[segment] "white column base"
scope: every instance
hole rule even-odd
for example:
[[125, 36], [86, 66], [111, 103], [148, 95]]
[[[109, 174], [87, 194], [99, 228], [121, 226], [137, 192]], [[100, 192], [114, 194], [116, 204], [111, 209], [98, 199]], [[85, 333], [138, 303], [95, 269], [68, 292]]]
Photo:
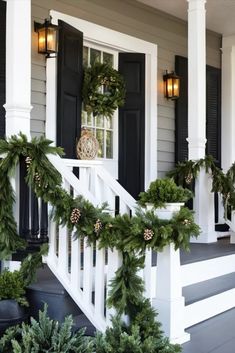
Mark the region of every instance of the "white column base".
[[199, 173], [197, 180], [196, 178], [195, 191], [194, 205], [195, 217], [195, 222], [200, 226], [201, 232], [197, 239], [193, 238], [190, 240], [195, 243], [209, 243], [217, 241], [217, 233], [215, 230], [215, 223], [214, 200], [214, 193], [211, 192], [212, 186], [212, 180], [210, 176], [206, 172], [203, 168]]
[[6, 136], [8, 137], [19, 133], [20, 132], [24, 133], [27, 137], [29, 140], [30, 138], [30, 114], [32, 107], [33, 106], [10, 106], [6, 104], [4, 107], [6, 111]]
[[158, 314], [157, 319], [162, 325], [162, 330], [163, 328], [164, 333], [169, 339], [171, 343], [176, 343], [181, 344], [186, 342], [190, 340], [190, 334], [184, 331], [184, 324], [183, 315], [185, 303], [184, 297], [181, 296], [180, 298], [169, 300], [171, 299], [160, 299], [156, 298], [152, 300], [153, 307], [157, 310]]
[[217, 242], [218, 233], [215, 231], [209, 231], [211, 232], [202, 233], [197, 237], [199, 238], [191, 237], [190, 239], [190, 243], [212, 243]]
[[235, 232], [231, 230], [230, 233], [230, 242], [231, 244], [235, 244]]
[[166, 336], [168, 336], [171, 342], [183, 343], [189, 340], [190, 336], [184, 331], [184, 323], [185, 301], [182, 295], [181, 270], [180, 261], [180, 251], [174, 249], [174, 244], [170, 244], [164, 248], [162, 252], [158, 252], [157, 263], [156, 297], [152, 301], [153, 306], [159, 314], [157, 319], [161, 322], [163, 330]]

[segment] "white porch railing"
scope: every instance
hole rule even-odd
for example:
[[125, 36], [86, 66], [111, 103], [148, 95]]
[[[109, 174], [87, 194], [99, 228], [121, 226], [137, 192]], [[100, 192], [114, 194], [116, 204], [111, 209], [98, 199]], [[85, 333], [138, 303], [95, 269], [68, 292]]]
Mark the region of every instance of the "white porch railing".
[[[109, 282], [114, 276], [116, 271], [121, 265], [121, 254], [116, 251], [98, 249], [98, 244], [88, 245], [84, 239], [74, 239], [74, 235], [69, 232], [66, 227], [58, 227], [51, 221], [49, 230], [50, 238], [50, 244], [49, 253], [46, 260], [49, 267], [87, 317], [98, 330], [104, 331], [110, 321], [110, 315], [114, 312], [106, 307], [106, 300], [109, 290]], [[146, 251], [145, 269], [138, 274], [145, 280], [145, 293], [159, 313], [159, 319], [163, 322], [163, 327], [171, 342], [183, 343], [189, 339], [189, 335], [185, 334], [185, 329], [191, 322], [189, 318], [195, 311], [204, 315], [197, 315], [197, 322], [202, 321], [206, 314], [205, 307], [202, 311], [199, 306], [185, 306], [182, 290], [183, 285], [187, 285], [185, 281], [185, 274], [189, 269], [185, 273], [185, 266], [181, 266], [179, 252], [174, 250], [173, 244], [167, 246], [163, 253], [158, 254], [157, 267], [152, 265], [152, 256], [151, 251]], [[136, 202], [118, 182], [102, 167], [102, 162], [95, 161], [66, 160], [56, 156], [49, 156], [49, 159], [62, 176], [64, 188], [74, 196], [82, 195], [96, 206], [108, 201], [111, 214], [124, 213], [135, 214]], [[79, 168], [79, 179], [74, 175], [72, 171], [74, 167]], [[211, 278], [216, 277], [216, 265], [212, 274]], [[216, 310], [210, 315], [217, 314]], [[232, 306], [233, 302], [228, 304]]]
[[[71, 234], [66, 227], [57, 226], [51, 220], [49, 229], [50, 239], [49, 253], [46, 259], [48, 265], [52, 271], [87, 317], [98, 330], [104, 331], [110, 321], [110, 317], [113, 311], [106, 307], [106, 300], [109, 290], [109, 282], [114, 277], [116, 270], [121, 266], [121, 255], [116, 250], [104, 249], [99, 250], [99, 244], [88, 245], [85, 240], [79, 239], [75, 239], [74, 234]], [[135, 214], [136, 202], [118, 182], [110, 176], [108, 172], [102, 168], [101, 163], [96, 161], [90, 161], [66, 160], [56, 156], [49, 156], [49, 160], [60, 173], [63, 181], [63, 188], [74, 196], [81, 195], [97, 206], [107, 201], [111, 214], [120, 213]], [[146, 265], [144, 270], [141, 274], [146, 283], [146, 295], [150, 298], [151, 288], [151, 252], [148, 250], [146, 258]], [[73, 167], [79, 167], [79, 179], [74, 175], [72, 171]]]

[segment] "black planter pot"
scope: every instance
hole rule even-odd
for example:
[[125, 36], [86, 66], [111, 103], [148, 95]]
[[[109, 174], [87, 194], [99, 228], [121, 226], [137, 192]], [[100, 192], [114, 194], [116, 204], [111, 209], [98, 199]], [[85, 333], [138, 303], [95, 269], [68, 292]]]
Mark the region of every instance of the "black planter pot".
[[1, 300], [0, 303], [0, 337], [8, 327], [16, 325], [27, 319], [28, 314], [26, 308], [19, 305], [15, 300], [9, 300]]

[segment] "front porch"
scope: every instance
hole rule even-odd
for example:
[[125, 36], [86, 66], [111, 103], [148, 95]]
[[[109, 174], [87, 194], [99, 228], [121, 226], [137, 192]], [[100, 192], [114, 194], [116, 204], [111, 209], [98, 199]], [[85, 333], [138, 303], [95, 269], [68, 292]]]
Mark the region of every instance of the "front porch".
[[[118, 177], [109, 174], [101, 160], [89, 161], [62, 158], [49, 154], [48, 159], [62, 183], [63, 190], [67, 191], [68, 210], [63, 208], [63, 203], [58, 204], [64, 212], [60, 216], [61, 224], [48, 218], [47, 207], [42, 200], [47, 184], [41, 185], [43, 169], [31, 176], [40, 195], [38, 200], [24, 184], [25, 177], [30, 171], [31, 157], [26, 154], [12, 184], [17, 196], [14, 213], [20, 235], [30, 241], [43, 242], [49, 238], [49, 253], [45, 260], [50, 271], [49, 277], [42, 275], [33, 290], [64, 296], [73, 302], [83, 316], [79, 319], [82, 326], [90, 325], [104, 332], [114, 312], [106, 303], [111, 281], [122, 264], [122, 252], [110, 246], [99, 248], [100, 239], [97, 235], [103, 226], [98, 216], [89, 223], [88, 233], [79, 237], [76, 229], [81, 213], [75, 197], [81, 195], [95, 207], [107, 202], [109, 206], [109, 214], [114, 218], [118, 215], [134, 216], [136, 211], [136, 201], [117, 181]], [[235, 253], [234, 234], [231, 230], [231, 239], [216, 239], [222, 236], [215, 231], [215, 223], [225, 223], [221, 199], [217, 204], [218, 214], [215, 222], [214, 195], [211, 191], [211, 179], [202, 167], [196, 182], [194, 205], [196, 223], [200, 225], [202, 231], [196, 243], [190, 243], [190, 253], [175, 251], [172, 242], [167, 245], [167, 257], [158, 256], [147, 249], [143, 269], [138, 273], [144, 282], [144, 295], [159, 312], [160, 319], [163, 323], [165, 332], [172, 342], [182, 343], [189, 339], [189, 332], [195, 340], [199, 339], [198, 323], [203, 322], [200, 327], [209, 328], [212, 316], [217, 323], [217, 315], [221, 313], [232, 318], [234, 311], [226, 312], [235, 307]], [[141, 158], [145, 169], [142, 173], [145, 178], [145, 190], [150, 181], [163, 174], [173, 166], [176, 156], [174, 146], [175, 119], [173, 102], [166, 101], [163, 95], [161, 83], [156, 87], [166, 61], [169, 68], [173, 68], [176, 54], [188, 55], [189, 74], [188, 81], [189, 108], [187, 114], [187, 158], [198, 160], [205, 157], [206, 145], [206, 43], [205, 0], [189, 0], [189, 17], [188, 50], [184, 37], [184, 49], [179, 49], [176, 43], [174, 49], [166, 50], [164, 39], [159, 39], [160, 53], [158, 57], [154, 36], [146, 39], [143, 31], [136, 42], [126, 35], [117, 36], [116, 50], [142, 50], [146, 56], [143, 61], [146, 65], [146, 90], [142, 95], [146, 100], [146, 120], [142, 126]], [[6, 95], [5, 103], [6, 117], [6, 138], [23, 131], [30, 141], [32, 135], [43, 134], [53, 139], [53, 144], [59, 143], [56, 137], [57, 75], [57, 58], [45, 60], [35, 52], [36, 38], [29, 25], [37, 16], [42, 20], [44, 13], [53, 15], [53, 21], [68, 20], [76, 27], [87, 20], [77, 20], [79, 8], [75, 1], [47, 1], [42, 1], [41, 7], [34, 1], [7, 0]], [[233, 78], [235, 41], [233, 37], [224, 38], [223, 75], [223, 88], [222, 145], [220, 149], [217, 137], [213, 142], [222, 154], [222, 166], [226, 171], [234, 160], [233, 132], [234, 128], [234, 112], [233, 93], [235, 86]], [[200, 346], [183, 344], [184, 353], [207, 353], [215, 347], [211, 345]], [[211, 35], [214, 47], [209, 56], [220, 71], [218, 48], [219, 35]], [[76, 136], [71, 138], [69, 128], [66, 137], [74, 150]], [[104, 48], [113, 41], [110, 33], [108, 38], [103, 44]], [[85, 40], [101, 41], [98, 30], [96, 36]], [[235, 231], [235, 220], [232, 215], [231, 228]], [[118, 164], [118, 157], [114, 153], [112, 162]], [[75, 112], [77, 118], [77, 107], [73, 106], [69, 112]], [[79, 178], [73, 173], [75, 167], [79, 170]], [[90, 34], [86, 28], [92, 28], [87, 21], [84, 31]], [[136, 170], [129, 183], [135, 182]], [[71, 221], [74, 210], [78, 218]], [[65, 127], [68, 114], [63, 116]], [[227, 339], [233, 341], [234, 336], [228, 335]], [[173, 33], [169, 42], [173, 42], [175, 37]], [[75, 101], [70, 94], [69, 103]], [[72, 306], [63, 304], [69, 311]], [[220, 106], [217, 97], [216, 110]], [[127, 145], [132, 140], [127, 136]], [[55, 186], [51, 183], [52, 195]], [[135, 9], [134, 1], [129, 2]], [[221, 113], [216, 111], [216, 119]], [[53, 307], [53, 297], [49, 305]], [[31, 115], [31, 102], [34, 107]], [[215, 51], [218, 59], [213, 58]], [[120, 41], [126, 41], [124, 47]], [[164, 296], [157, 295], [158, 290]], [[118, 120], [113, 120], [116, 127]], [[32, 78], [30, 71], [32, 65]]]

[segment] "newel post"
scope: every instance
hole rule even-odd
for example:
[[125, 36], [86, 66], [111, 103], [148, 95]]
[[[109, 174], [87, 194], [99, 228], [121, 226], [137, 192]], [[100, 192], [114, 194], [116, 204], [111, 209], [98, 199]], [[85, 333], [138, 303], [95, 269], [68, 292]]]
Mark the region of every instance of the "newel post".
[[190, 340], [190, 335], [184, 331], [184, 315], [185, 301], [182, 295], [181, 270], [180, 261], [180, 251], [174, 249], [174, 244], [170, 244], [165, 247], [162, 252], [157, 252], [157, 269], [156, 292], [156, 296], [152, 302], [159, 315], [157, 319], [161, 322], [164, 332], [169, 338], [171, 343], [177, 343], [181, 344]]

